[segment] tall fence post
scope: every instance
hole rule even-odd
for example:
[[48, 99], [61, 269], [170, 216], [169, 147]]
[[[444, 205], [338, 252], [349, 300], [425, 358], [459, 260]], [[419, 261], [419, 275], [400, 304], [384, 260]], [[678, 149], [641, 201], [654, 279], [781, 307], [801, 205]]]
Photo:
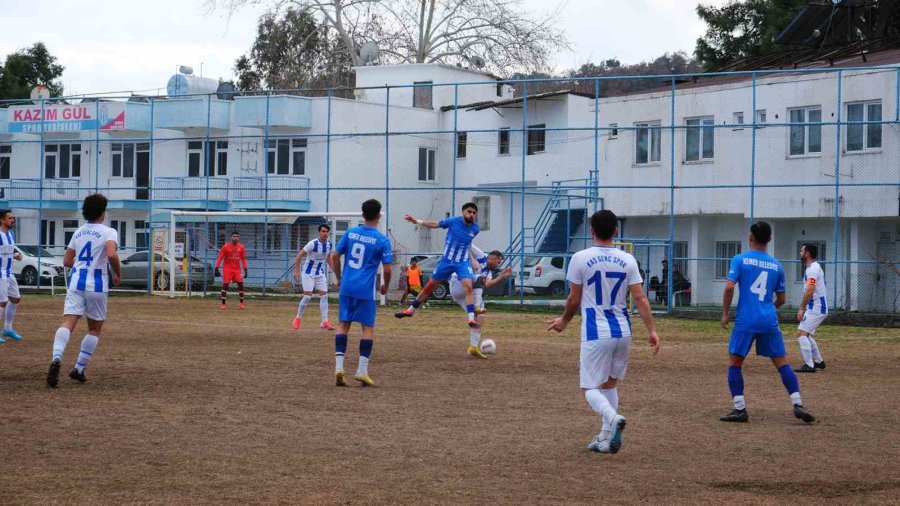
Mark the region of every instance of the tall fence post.
[[[95, 170], [94, 181], [94, 191], [99, 193], [99, 154], [100, 132], [99, 101], [95, 102], [95, 118], [94, 161]], [[80, 194], [81, 186], [81, 178], [79, 173], [78, 189]], [[71, 170], [71, 164], [70, 166], [70, 172]]]
[[598, 211], [597, 207], [599, 192], [599, 82], [599, 78], [594, 78], [594, 149], [593, 170], [591, 184], [590, 194], [592, 198], [592, 208], [593, 212]]
[[[154, 196], [152, 192], [154, 177], [154, 160], [155, 142], [154, 125], [155, 101], [151, 97], [150, 102], [149, 168], [149, 177], [147, 193], [149, 204], [147, 216], [144, 232], [146, 239], [148, 257], [147, 270], [147, 295], [152, 294], [152, 273], [155, 262], [155, 251], [153, 245], [153, 240], [152, 233], [147, 231], [152, 231], [153, 215], [153, 207]], [[204, 292], [207, 290], [205, 274], [204, 279]]]
[[521, 168], [520, 205], [520, 233], [522, 239], [520, 245], [520, 285], [522, 288], [520, 291], [520, 304], [524, 306], [524, 272], [525, 242], [526, 238], [525, 231], [525, 214], [526, 196], [525, 191], [526, 179], [526, 161], [528, 142], [527, 115], [528, 83], [526, 80], [523, 84], [522, 131]]
[[[46, 143], [45, 134], [46, 112], [46, 102], [44, 98], [40, 98], [40, 104], [41, 108], [39, 162], [40, 171], [38, 192], [39, 202], [38, 218], [40, 230], [38, 236], [38, 266], [36, 280], [36, 288], [40, 290], [41, 284], [41, 264], [42, 252], [45, 242], [55, 242], [55, 238], [51, 239], [50, 236], [51, 229], [49, 221], [47, 222], [46, 233], [42, 234], [44, 230], [44, 182], [46, 170], [46, 157], [45, 153]], [[60, 154], [57, 150], [57, 167], [60, 162]], [[46, 235], [43, 241], [41, 235]]]
[[[262, 296], [266, 296], [267, 278], [267, 265], [266, 256], [268, 249], [268, 215], [266, 215], [264, 220], [263, 237], [263, 243], [262, 248], [257, 247], [261, 253], [262, 259], [263, 282], [262, 285]], [[266, 145], [265, 147], [266, 159], [268, 159], [268, 141], [270, 125], [271, 99], [271, 91], [266, 91], [266, 106], [265, 127]], [[264, 178], [264, 211], [269, 212], [269, 169], [267, 168]], [[278, 156], [278, 148], [276, 140], [275, 152]]]
[[669, 242], [666, 255], [668, 268], [667, 273], [666, 286], [667, 294], [666, 298], [667, 302], [667, 312], [671, 314], [673, 312], [674, 302], [673, 298], [674, 292], [672, 288], [674, 264], [673, 258], [674, 240], [675, 186], [675, 166], [676, 160], [675, 155], [676, 133], [676, 83], [674, 75], [671, 80], [670, 115], [670, 131], [671, 135], [670, 150], [670, 184], [669, 188], [670, 194], [669, 233]]
[[385, 157], [384, 161], [385, 175], [385, 206], [384, 204], [385, 229], [386, 235], [390, 235], [390, 164], [390, 158], [389, 154], [390, 142], [390, 87], [387, 87], [386, 91], [385, 124]]
[[451, 204], [450, 213], [452, 216], [456, 208], [457, 174], [457, 156], [459, 147], [458, 118], [458, 96], [459, 84], [454, 84], [454, 100], [453, 133], [453, 152], [451, 153], [452, 165], [452, 175]]
[[[833, 300], [836, 308], [838, 306], [838, 285], [842, 284], [842, 280], [839, 274], [840, 264], [839, 224], [840, 208], [841, 146], [842, 139], [841, 137], [842, 109], [842, 82], [843, 70], [838, 70], [837, 74], [838, 84], [837, 82], [836, 121], [835, 129], [836, 127], [835, 165], [834, 204], [833, 233], [834, 253], [834, 265]], [[844, 301], [845, 306], [847, 301]]]
[[757, 88], [756, 73], [752, 73], [752, 105], [751, 112], [753, 120], [752, 122], [751, 143], [751, 169], [750, 196], [749, 219], [751, 225], [754, 222], [755, 208], [755, 179], [756, 155], [757, 117], [756, 119]]
[[329, 87], [327, 98], [327, 113], [326, 136], [326, 178], [325, 185], [326, 189], [325, 200], [325, 211], [330, 212], [330, 179], [331, 157], [331, 128], [332, 102], [333, 90]]

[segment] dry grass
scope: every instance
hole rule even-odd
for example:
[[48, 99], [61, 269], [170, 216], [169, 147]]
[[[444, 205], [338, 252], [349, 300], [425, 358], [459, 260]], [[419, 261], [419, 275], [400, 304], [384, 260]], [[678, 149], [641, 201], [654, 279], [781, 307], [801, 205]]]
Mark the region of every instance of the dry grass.
[[[723, 425], [716, 418], [730, 409], [726, 379], [726, 336], [711, 322], [664, 319], [659, 322], [664, 351], [652, 358], [642, 338], [635, 340], [628, 379], [620, 386], [621, 412], [630, 419], [623, 450], [616, 456], [593, 454], [584, 448], [599, 424], [579, 393], [577, 326], [560, 336], [544, 332], [547, 314], [491, 312], [486, 335], [498, 341], [499, 354], [487, 362], [466, 357], [467, 332], [459, 310], [425, 309], [412, 320], [398, 321], [381, 311], [370, 372], [378, 388], [333, 387], [333, 334], [313, 328], [317, 308], [311, 307], [303, 329], [292, 332], [293, 301], [250, 301], [247, 311], [219, 310], [215, 301], [116, 296], [110, 303], [110, 318], [84, 386], [62, 378], [59, 390], [48, 390], [43, 383], [63, 299], [30, 296], [20, 308], [17, 326], [25, 341], [0, 345], [0, 443], [4, 463], [0, 478], [0, 503], [593, 503], [834, 502], [897, 503], [900, 496], [898, 409], [900, 334], [897, 330], [825, 327], [818, 338], [829, 369], [800, 379], [805, 403], [821, 422], [806, 427], [790, 416], [789, 401], [770, 362], [752, 357], [745, 367], [751, 424]], [[359, 332], [353, 332], [348, 357], [348, 372], [355, 370]], [[83, 328], [71, 340], [63, 371], [72, 366]], [[788, 348], [796, 360], [797, 344], [789, 337]]]

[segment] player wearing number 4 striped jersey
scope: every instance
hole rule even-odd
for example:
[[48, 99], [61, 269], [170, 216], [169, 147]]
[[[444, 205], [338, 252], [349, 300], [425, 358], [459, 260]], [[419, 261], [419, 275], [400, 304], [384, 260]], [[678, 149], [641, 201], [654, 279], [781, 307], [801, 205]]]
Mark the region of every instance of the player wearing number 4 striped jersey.
[[802, 246], [800, 252], [800, 258], [805, 266], [804, 277], [805, 292], [797, 313], [799, 324], [797, 335], [804, 365], [794, 371], [804, 373], [815, 373], [817, 369], [825, 369], [825, 364], [814, 337], [816, 330], [826, 318], [828, 313], [827, 306], [824, 272], [817, 260], [818, 249], [817, 245], [807, 243]]
[[548, 330], [563, 331], [580, 307], [582, 316], [580, 363], [580, 384], [587, 402], [594, 411], [601, 416], [601, 431], [588, 445], [589, 450], [604, 453], [617, 453], [622, 445], [622, 435], [627, 420], [618, 413], [618, 401], [617, 382], [625, 377], [632, 332], [627, 305], [627, 293], [631, 294], [649, 334], [648, 340], [654, 355], [658, 353], [660, 344], [650, 309], [649, 302], [642, 288], [643, 281], [633, 256], [615, 247], [612, 240], [617, 234], [617, 217], [612, 211], [604, 210], [593, 214], [591, 218], [591, 230], [594, 246], [572, 256], [567, 273], [570, 291], [563, 316], [552, 320]]
[[0, 343], [5, 342], [5, 337], [17, 341], [23, 339], [13, 328], [13, 322], [17, 307], [21, 301], [21, 297], [16, 279], [12, 272], [13, 261], [18, 261], [22, 259], [21, 254], [15, 251], [15, 242], [12, 230], [15, 226], [16, 219], [10, 210], [0, 210], [0, 312], [6, 313]]
[[[296, 316], [293, 322], [293, 330], [299, 328], [304, 311], [311, 299], [314, 290], [318, 294], [321, 320], [320, 327], [327, 330], [335, 329], [328, 320], [328, 257], [334, 249], [332, 244], [328, 239], [331, 227], [327, 224], [323, 224], [318, 227], [319, 237], [309, 242], [295, 257], [294, 276], [294, 282], [302, 280], [303, 297], [300, 302]], [[308, 257], [305, 264], [301, 269], [301, 264], [303, 257]]]
[[772, 237], [771, 227], [766, 222], [757, 222], [751, 226], [749, 237], [750, 250], [735, 256], [731, 261], [723, 297], [722, 327], [727, 329], [730, 309], [736, 284], [740, 290], [734, 329], [731, 335], [729, 345], [730, 365], [728, 369], [728, 382], [734, 405], [733, 411], [719, 419], [726, 422], [745, 422], [749, 420], [744, 399], [744, 384], [741, 367], [752, 346], [756, 342], [756, 355], [769, 357], [779, 373], [792, 402], [794, 416], [809, 424], [815, 418], [802, 406], [798, 379], [787, 360], [783, 338], [779, 325], [776, 309], [785, 303], [785, 277], [782, 265], [767, 253], [767, 246]]
[[[121, 278], [120, 264], [117, 252], [118, 236], [116, 230], [103, 225], [108, 201], [102, 194], [93, 194], [84, 199], [82, 213], [87, 223], [76, 230], [65, 252], [63, 263], [71, 272], [65, 303], [63, 322], [55, 334], [52, 360], [47, 377], [47, 386], [57, 388], [62, 357], [70, 336], [81, 317], [86, 315], [88, 322], [88, 334], [82, 339], [80, 351], [74, 367], [68, 377], [81, 383], [86, 382], [85, 369], [97, 348], [101, 329], [106, 317], [109, 283], [118, 285]], [[110, 267], [113, 272], [111, 281], [108, 272]]]

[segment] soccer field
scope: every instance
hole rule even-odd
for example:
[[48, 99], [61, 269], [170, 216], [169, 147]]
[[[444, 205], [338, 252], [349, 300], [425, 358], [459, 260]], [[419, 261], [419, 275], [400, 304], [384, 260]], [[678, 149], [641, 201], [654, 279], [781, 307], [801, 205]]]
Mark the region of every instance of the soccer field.
[[[800, 378], [803, 401], [819, 422], [807, 427], [791, 416], [790, 402], [770, 361], [751, 356], [744, 367], [750, 424], [723, 424], [717, 418], [732, 409], [726, 379], [726, 335], [716, 323], [664, 318], [658, 321], [663, 350], [653, 358], [638, 319], [627, 379], [620, 385], [621, 413], [629, 418], [623, 448], [617, 456], [592, 453], [584, 447], [599, 429], [599, 418], [591, 412], [578, 389], [578, 317], [563, 335], [545, 332], [548, 314], [491, 310], [484, 335], [497, 340], [499, 353], [486, 362], [465, 355], [468, 333], [460, 310], [425, 308], [410, 320], [397, 320], [381, 309], [370, 370], [377, 388], [333, 386], [333, 333], [317, 329], [316, 311], [308, 311], [301, 331], [290, 330], [296, 301], [250, 301], [244, 312], [229, 298], [229, 310], [221, 311], [216, 300], [112, 297], [102, 339], [83, 386], [67, 379], [85, 328], [80, 325], [67, 348], [59, 390], [47, 389], [44, 380], [64, 299], [26, 295], [16, 321], [24, 341], [0, 344], [0, 443], [4, 465], [0, 477], [0, 503], [379, 503], [651, 503], [840, 501], [884, 504], [900, 500], [897, 394], [900, 389], [900, 330], [823, 326], [817, 337], [829, 368]], [[345, 368], [352, 375], [357, 362], [359, 333], [353, 329]], [[799, 363], [793, 326], [783, 325], [790, 359]]]

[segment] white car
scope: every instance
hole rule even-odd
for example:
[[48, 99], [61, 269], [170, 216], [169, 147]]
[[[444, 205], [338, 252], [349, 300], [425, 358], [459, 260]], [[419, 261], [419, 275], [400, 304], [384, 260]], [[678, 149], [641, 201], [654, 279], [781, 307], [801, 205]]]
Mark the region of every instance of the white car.
[[65, 286], [65, 270], [62, 257], [56, 255], [44, 248], [40, 248], [40, 266], [38, 256], [39, 250], [38, 246], [26, 245], [16, 245], [14, 250], [22, 255], [22, 260], [13, 262], [12, 272], [21, 285], [33, 286], [37, 284], [38, 271], [40, 273], [42, 286], [49, 286], [52, 282], [60, 286]]
[[522, 283], [525, 293], [546, 294], [560, 296], [565, 294], [565, 258], [561, 256], [529, 256], [525, 257]]

